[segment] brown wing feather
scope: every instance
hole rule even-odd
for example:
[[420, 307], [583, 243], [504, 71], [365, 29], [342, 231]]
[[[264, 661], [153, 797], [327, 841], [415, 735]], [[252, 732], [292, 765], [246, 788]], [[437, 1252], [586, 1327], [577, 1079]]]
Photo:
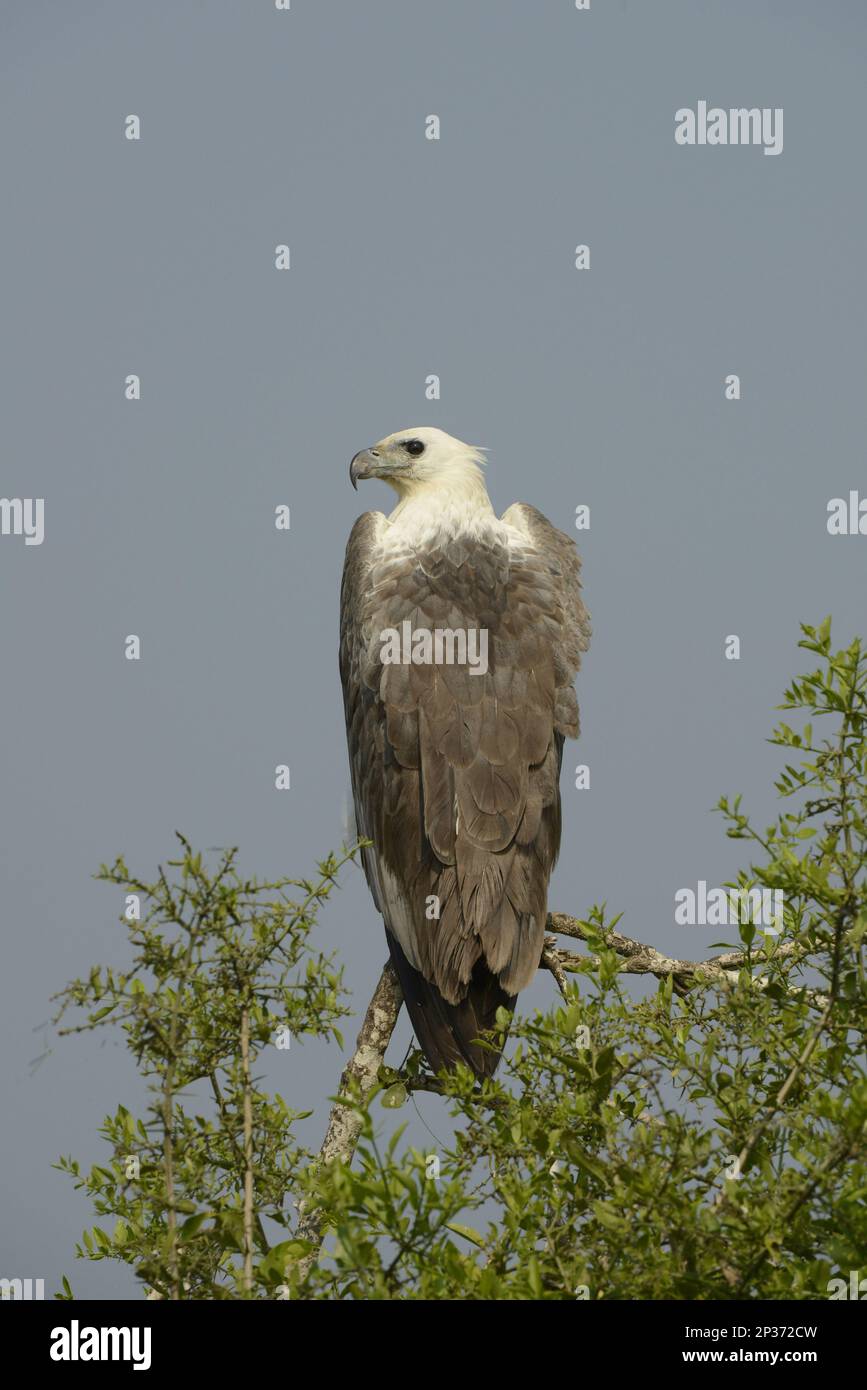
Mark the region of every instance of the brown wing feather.
[[[559, 769], [564, 736], [578, 736], [578, 711], [573, 682], [590, 630], [580, 591], [580, 564], [574, 544], [533, 508], [518, 504], [482, 538], [441, 538], [426, 549], [395, 546], [383, 517], [370, 512], [357, 521], [348, 543], [342, 590], [340, 663], [358, 830], [374, 844], [363, 856], [368, 881], [395, 950], [416, 1032], [432, 1065], [453, 1065], [458, 1055], [483, 1073], [492, 1069], [473, 1046], [474, 1029], [492, 1026], [497, 1006], [509, 1007], [537, 970], [546, 919], [548, 882], [560, 845]], [[407, 622], [415, 629], [487, 629], [489, 669], [475, 676], [465, 666], [381, 664], [382, 634]]]

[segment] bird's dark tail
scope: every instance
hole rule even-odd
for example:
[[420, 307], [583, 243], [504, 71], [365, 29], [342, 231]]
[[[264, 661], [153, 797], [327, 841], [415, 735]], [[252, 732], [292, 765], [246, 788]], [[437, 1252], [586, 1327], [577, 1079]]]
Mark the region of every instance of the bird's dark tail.
[[499, 1006], [513, 1012], [516, 996], [507, 995], [483, 961], [478, 962], [470, 981], [465, 998], [453, 1005], [411, 965], [394, 936], [386, 929], [387, 940], [416, 1037], [432, 1069], [437, 1072], [444, 1067], [453, 1071], [458, 1062], [464, 1062], [480, 1079], [494, 1074], [500, 1059], [501, 1052], [478, 1046], [476, 1041], [483, 1033], [496, 1027], [496, 1013]]

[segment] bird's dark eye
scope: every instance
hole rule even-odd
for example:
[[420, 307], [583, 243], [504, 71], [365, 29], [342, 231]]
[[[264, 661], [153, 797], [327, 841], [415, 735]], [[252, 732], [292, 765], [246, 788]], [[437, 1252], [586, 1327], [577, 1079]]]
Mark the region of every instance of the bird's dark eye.
[[413, 456], [419, 456], [424, 452], [425, 446], [421, 440], [417, 439], [411, 439], [404, 442], [404, 447], [409, 454]]

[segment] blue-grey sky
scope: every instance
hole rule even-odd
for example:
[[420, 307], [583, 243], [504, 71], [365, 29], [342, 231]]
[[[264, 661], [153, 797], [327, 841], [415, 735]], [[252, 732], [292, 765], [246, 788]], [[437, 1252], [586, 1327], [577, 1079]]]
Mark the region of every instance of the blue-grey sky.
[[[867, 9], [855, 0], [600, 0], [581, 14], [570, 0], [296, 0], [281, 14], [270, 0], [3, 0], [0, 9], [2, 495], [45, 498], [45, 542], [0, 536], [4, 716], [0, 844], [4, 929], [0, 1276], [70, 1278], [79, 1296], [132, 1297], [136, 1286], [122, 1270], [71, 1258], [90, 1206], [50, 1164], [63, 1152], [96, 1162], [103, 1113], [139, 1095], [126, 1051], [96, 1038], [64, 1040], [32, 1076], [27, 1063], [51, 1040], [49, 995], [93, 962], [125, 960], [120, 896], [90, 875], [120, 851], [145, 877], [172, 852], [176, 826], [200, 846], [237, 844], [250, 872], [305, 875], [340, 839], [348, 776], [336, 655], [337, 598], [345, 537], [360, 509], [392, 505], [382, 483], [352, 493], [346, 469], [354, 451], [407, 424], [433, 424], [490, 449], [489, 487], [497, 509], [528, 500], [569, 531], [579, 503], [591, 507], [591, 529], [579, 536], [595, 638], [579, 679], [583, 739], [565, 751], [563, 849], [550, 906], [579, 913], [598, 900], [625, 914], [622, 929], [681, 956], [706, 955], [720, 928], [676, 928], [672, 903], [677, 888], [729, 878], [745, 860], [710, 809], [720, 793], [741, 791], [761, 820], [773, 812], [772, 708], [798, 665], [798, 622], [833, 613], [840, 640], [867, 629], [866, 537], [829, 537], [827, 500], [867, 486], [865, 466], [864, 92]], [[386, 954], [382, 930], [358, 870], [322, 915], [321, 942], [338, 947], [362, 1012]], [[698, 103], [784, 109], [784, 149], [677, 146], [674, 112]], [[341, 1063], [332, 1049], [277, 1052], [266, 1080], [301, 1109], [333, 1093]], [[446, 1129], [441, 1102], [427, 1095], [418, 1106], [434, 1129]], [[552, 982], [544, 975], [522, 997], [523, 1008], [547, 1002]], [[574, 791], [570, 769], [590, 764], [591, 790]], [[273, 789], [278, 763], [291, 765], [291, 792]], [[127, 374], [141, 375], [142, 400], [123, 399]], [[273, 528], [277, 504], [291, 506], [291, 532]], [[123, 657], [128, 633], [142, 637], [141, 661]], [[274, 247], [291, 246], [291, 270], [274, 269]], [[741, 400], [725, 401], [724, 378], [740, 375]], [[741, 637], [741, 661], [723, 659], [728, 634]], [[590, 270], [574, 269], [576, 244], [590, 245]], [[141, 141], [124, 139], [124, 119], [140, 116]], [[442, 399], [425, 400], [425, 378], [440, 375]], [[440, 116], [441, 140], [423, 138], [428, 114]]]

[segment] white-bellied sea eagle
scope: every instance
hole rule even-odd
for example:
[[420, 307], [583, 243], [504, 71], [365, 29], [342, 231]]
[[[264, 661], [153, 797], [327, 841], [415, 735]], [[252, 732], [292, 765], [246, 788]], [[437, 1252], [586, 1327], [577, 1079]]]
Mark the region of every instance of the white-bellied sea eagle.
[[498, 520], [487, 494], [480, 452], [436, 428], [418, 427], [393, 434], [351, 459], [350, 480], [378, 478], [393, 486], [399, 501], [389, 516], [369, 511], [357, 519], [348, 542], [341, 591], [340, 664], [357, 831], [373, 843], [362, 855], [366, 878], [379, 911], [417, 1039], [434, 1071], [464, 1061], [479, 1077], [494, 1073], [500, 1054], [475, 1042], [534, 976], [543, 947], [549, 879], [559, 851], [561, 828], [559, 777], [564, 738], [579, 735], [574, 679], [591, 633], [580, 589], [580, 562], [574, 543], [532, 506], [514, 503]]

